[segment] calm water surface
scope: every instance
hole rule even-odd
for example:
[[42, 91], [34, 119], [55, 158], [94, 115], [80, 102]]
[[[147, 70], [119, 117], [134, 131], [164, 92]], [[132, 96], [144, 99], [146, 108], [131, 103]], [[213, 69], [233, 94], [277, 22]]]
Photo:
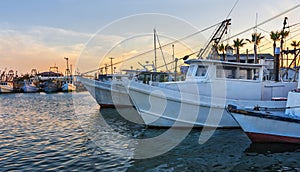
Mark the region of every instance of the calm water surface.
[[[99, 107], [87, 92], [71, 94], [70, 93], [62, 94], [0, 94], [0, 171], [82, 171], [300, 171], [300, 146], [283, 144], [252, 144], [243, 132], [239, 129], [216, 130], [209, 140], [203, 144], [199, 144], [200, 129], [193, 129], [183, 141], [178, 145], [166, 153], [152, 158], [144, 159], [134, 159], [139, 143], [138, 139], [152, 138], [165, 133], [167, 129], [154, 129], [146, 128], [140, 124], [133, 123], [123, 119], [115, 109], [105, 109], [99, 110]], [[175, 137], [171, 136], [158, 144], [165, 145]], [[129, 108], [128, 113], [134, 113]]]

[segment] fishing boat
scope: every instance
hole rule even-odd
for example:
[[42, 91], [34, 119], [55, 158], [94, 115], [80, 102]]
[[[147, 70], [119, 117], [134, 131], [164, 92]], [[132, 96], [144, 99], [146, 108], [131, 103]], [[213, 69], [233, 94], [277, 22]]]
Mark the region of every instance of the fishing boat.
[[10, 93], [14, 92], [13, 82], [9, 81], [0, 81], [0, 93]]
[[259, 104], [270, 107], [284, 107], [286, 104], [286, 98], [289, 91], [295, 89], [297, 84], [296, 82], [277, 82], [264, 80], [264, 75], [265, 67], [263, 59], [260, 64], [231, 62], [215, 60], [191, 59], [184, 62], [190, 65], [186, 75], [186, 80], [179, 82], [171, 82], [159, 83], [155, 85], [132, 82], [127, 86], [130, 97], [147, 126], [162, 127], [187, 127], [191, 126], [202, 127], [219, 127], [223, 128], [232, 127], [239, 127], [239, 125], [225, 109], [228, 104], [232, 104], [239, 105], [243, 107], [252, 107]]
[[3, 71], [0, 77], [0, 93], [10, 93], [14, 92], [14, 81], [13, 83], [14, 77], [14, 72], [13, 70], [9, 70], [9, 71], [7, 74], [6, 71]]
[[75, 87], [74, 83], [72, 79], [66, 79], [68, 80], [64, 80], [62, 83], [62, 87], [61, 88], [63, 92], [69, 92], [76, 91], [76, 85]]
[[[289, 91], [296, 88], [297, 82], [275, 82], [280, 77], [276, 77], [275, 81], [266, 80], [270, 72], [266, 67], [265, 60], [261, 59], [259, 63], [245, 63], [224, 61], [220, 60], [216, 47], [222, 38], [230, 24], [230, 19], [226, 19], [219, 25], [206, 45], [199, 50], [195, 59], [188, 60], [189, 56], [196, 53], [189, 54], [182, 58], [188, 66], [188, 70], [186, 74], [186, 80], [179, 82], [168, 82], [155, 85], [132, 82], [126, 86], [128, 90], [130, 97], [146, 125], [157, 127], [203, 127], [224, 128], [241, 127], [225, 109], [228, 104], [233, 104], [245, 107], [252, 107], [258, 104], [270, 107], [282, 107], [286, 105], [286, 98]], [[276, 74], [278, 73], [276, 68]]]
[[128, 95], [125, 88], [121, 85], [117, 84], [114, 84], [112, 80], [112, 76], [104, 75], [100, 75], [98, 79], [97, 80], [84, 77], [78, 77], [78, 81], [80, 81], [94, 98], [100, 106], [102, 108], [123, 107], [132, 107], [132, 104]]
[[22, 87], [21, 86], [21, 91], [25, 93], [34, 93], [39, 91], [39, 88], [30, 81], [27, 81], [25, 80]]
[[96, 80], [83, 77], [78, 77], [78, 81], [82, 82], [91, 95], [94, 97], [97, 102], [102, 108], [123, 107], [132, 107], [133, 105], [126, 88], [124, 87], [125, 83], [134, 82], [147, 83], [151, 83], [164, 82], [168, 81], [169, 73], [159, 72], [142, 71], [132, 70], [124, 70], [125, 74], [103, 75], [99, 75]]
[[282, 109], [278, 108], [266, 107], [257, 107], [257, 106], [253, 109], [246, 109], [231, 105], [228, 106], [228, 110], [244, 131], [251, 140], [253, 142], [260, 142], [264, 143], [266, 142], [289, 143], [295, 143], [300, 144], [300, 91], [291, 91], [288, 95], [288, 99], [286, 107]]
[[65, 57], [63, 58], [66, 60], [67, 66], [65, 73], [65, 76], [62, 81], [62, 86], [61, 88], [63, 92], [69, 92], [76, 91], [76, 87], [74, 83], [74, 77], [72, 75], [72, 71], [69, 67], [69, 58]]
[[50, 80], [45, 81], [44, 84], [44, 92], [49, 93], [56, 93], [60, 91], [61, 89], [61, 84], [59, 80], [50, 79]]

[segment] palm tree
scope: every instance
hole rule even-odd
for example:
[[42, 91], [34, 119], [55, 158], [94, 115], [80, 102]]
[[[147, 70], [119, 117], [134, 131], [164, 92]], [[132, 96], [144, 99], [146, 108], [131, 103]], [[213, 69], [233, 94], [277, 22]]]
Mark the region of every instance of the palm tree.
[[270, 37], [273, 41], [273, 51], [275, 57], [275, 54], [276, 42], [280, 40], [281, 33], [278, 31], [271, 31], [270, 36]]
[[296, 50], [298, 46], [299, 48], [300, 44], [300, 41], [294, 41], [296, 40], [292, 41], [292, 43], [290, 45], [294, 47], [294, 66], [296, 66]]
[[240, 39], [238, 38], [235, 40], [233, 40], [234, 44], [233, 45], [236, 49], [237, 58], [237, 62], [240, 62], [240, 59], [239, 48], [244, 46], [246, 43], [245, 44], [244, 39]]
[[226, 54], [225, 53], [227, 49], [229, 46], [228, 44], [224, 45], [223, 43], [218, 46], [218, 51], [222, 52], [223, 57], [223, 61], [226, 61]]
[[257, 63], [257, 46], [260, 44], [261, 40], [265, 37], [260, 35], [262, 34], [260, 33], [253, 33], [251, 37], [251, 41], [250, 39], [246, 39], [249, 43], [253, 43], [254, 45], [254, 53], [255, 63]]

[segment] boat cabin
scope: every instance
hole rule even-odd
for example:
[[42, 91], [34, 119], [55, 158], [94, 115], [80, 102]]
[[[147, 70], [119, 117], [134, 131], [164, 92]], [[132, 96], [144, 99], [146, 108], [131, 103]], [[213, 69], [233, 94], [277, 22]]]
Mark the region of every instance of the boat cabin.
[[170, 80], [170, 76], [169, 73], [161, 72], [156, 72], [144, 71], [146, 72], [142, 72], [138, 74], [138, 81], [141, 81], [146, 84], [150, 84], [154, 82], [168, 82]]
[[262, 64], [239, 63], [233, 62], [228, 62], [212, 60], [202, 60], [195, 59], [191, 60], [185, 61], [185, 63], [190, 65], [186, 75], [186, 80], [209, 80], [220, 79], [237, 80], [262, 81], [263, 79], [263, 69], [264, 65]]

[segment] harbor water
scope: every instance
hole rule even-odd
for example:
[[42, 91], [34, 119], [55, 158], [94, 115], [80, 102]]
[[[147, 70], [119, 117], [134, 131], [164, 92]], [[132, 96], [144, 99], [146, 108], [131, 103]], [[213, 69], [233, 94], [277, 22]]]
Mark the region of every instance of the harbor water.
[[[200, 134], [211, 133], [200, 128], [189, 131], [187, 135], [170, 149], [164, 153], [148, 158], [140, 158], [136, 156], [137, 152], [149, 151], [139, 145], [142, 141], [146, 141], [166, 133], [170, 129], [147, 128], [142, 124], [131, 122], [123, 118], [116, 109], [100, 109], [88, 92], [80, 93], [67, 93], [49, 94], [41, 93], [25, 94], [21, 93], [15, 94], [0, 94], [0, 171], [300, 171], [300, 146], [288, 144], [252, 144], [241, 129], [216, 129], [206, 142], [199, 142]], [[175, 140], [174, 134], [167, 136], [160, 142], [156, 143], [162, 147]], [[128, 109], [126, 113], [136, 113], [132, 109]], [[181, 134], [183, 129], [173, 129]], [[149, 147], [150, 151], [159, 152], [159, 150], [153, 150]]]

